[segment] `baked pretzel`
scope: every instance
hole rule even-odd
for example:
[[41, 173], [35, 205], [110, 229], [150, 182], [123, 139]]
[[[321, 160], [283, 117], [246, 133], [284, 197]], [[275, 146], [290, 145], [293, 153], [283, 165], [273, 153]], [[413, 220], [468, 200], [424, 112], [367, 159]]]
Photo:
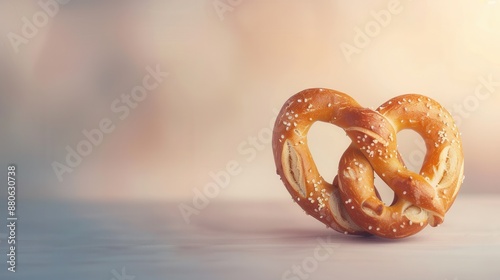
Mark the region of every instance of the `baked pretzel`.
[[[347, 234], [367, 235], [371, 234], [388, 238], [400, 238], [412, 235], [420, 231], [428, 224], [436, 226], [443, 222], [444, 215], [451, 206], [463, 181], [464, 162], [460, 134], [450, 114], [434, 100], [418, 94], [408, 94], [393, 98], [375, 110], [361, 107], [356, 101], [346, 94], [328, 89], [316, 88], [302, 91], [293, 96], [285, 103], [277, 117], [273, 132], [273, 151], [278, 174], [295, 201], [310, 215], [337, 231]], [[317, 121], [328, 122], [343, 128], [352, 143], [340, 159], [338, 174], [332, 183], [326, 182], [319, 173], [308, 148], [307, 135], [312, 124]], [[427, 152], [419, 174], [407, 169], [398, 152], [396, 134], [403, 129], [412, 129], [422, 136], [426, 144]], [[394, 201], [389, 207], [382, 202], [374, 185], [374, 171], [395, 193]]]

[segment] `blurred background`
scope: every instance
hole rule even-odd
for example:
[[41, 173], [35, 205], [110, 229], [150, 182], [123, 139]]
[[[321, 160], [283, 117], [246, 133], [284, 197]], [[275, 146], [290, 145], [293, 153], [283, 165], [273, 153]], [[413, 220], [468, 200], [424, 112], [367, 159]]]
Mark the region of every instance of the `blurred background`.
[[[495, 172], [500, 163], [500, 151], [497, 147], [500, 98], [500, 0], [376, 0], [372, 1], [352, 0], [144, 0], [140, 1], [44, 0], [0, 0], [0, 160], [4, 169], [10, 164], [17, 164], [18, 273], [14, 275], [1, 266], [0, 279], [163, 279], [284, 279], [293, 264], [305, 264], [320, 245], [333, 252], [315, 276], [335, 275], [341, 278], [362, 279], [373, 278], [373, 271], [390, 278], [404, 276], [413, 279], [497, 279], [500, 225], [488, 219], [500, 193]], [[308, 87], [330, 88], [347, 93], [364, 106], [374, 108], [393, 97], [407, 93], [419, 93], [437, 100], [452, 113], [462, 134], [465, 157], [465, 181], [455, 207], [444, 225], [400, 242], [340, 235], [301, 214], [276, 174], [271, 145], [272, 127], [278, 110], [290, 96]], [[309, 145], [323, 178], [333, 181], [341, 155], [350, 142], [340, 128], [316, 122], [309, 133]], [[410, 130], [398, 133], [399, 149], [409, 169], [418, 170], [425, 153], [420, 136]], [[0, 226], [0, 251], [7, 252], [8, 231]], [[0, 188], [0, 214], [7, 210], [7, 187]], [[383, 200], [390, 203], [392, 190], [377, 181]], [[7, 182], [6, 169], [0, 171], [0, 181]]]
[[[500, 2], [495, 0], [391, 1], [384, 0], [370, 1], [229, 0], [63, 1], [0, 1], [0, 89], [1, 159], [3, 164], [16, 163], [23, 182], [22, 197], [112, 201], [147, 200], [178, 200], [190, 202], [197, 192], [215, 183], [220, 188], [214, 200], [290, 198], [275, 172], [270, 141], [270, 132], [276, 113], [289, 96], [303, 89], [314, 87], [332, 88], [349, 94], [364, 106], [375, 108], [393, 96], [413, 92], [429, 96], [437, 100], [453, 114], [462, 133], [466, 161], [464, 193], [499, 193], [495, 171], [500, 162], [500, 151], [497, 147], [500, 95]], [[349, 142], [342, 130], [331, 125], [315, 124], [310, 133], [310, 147], [326, 180], [333, 180], [338, 160]], [[405, 131], [398, 134], [401, 152], [410, 168], [416, 170], [424, 152], [417, 134]], [[152, 89], [148, 89], [136, 100], [132, 95], [147, 79], [158, 84]], [[114, 129], [110, 132], [97, 132], [103, 120]], [[95, 143], [91, 145], [84, 131], [94, 131]], [[86, 156], [68, 155], [80, 149]]]

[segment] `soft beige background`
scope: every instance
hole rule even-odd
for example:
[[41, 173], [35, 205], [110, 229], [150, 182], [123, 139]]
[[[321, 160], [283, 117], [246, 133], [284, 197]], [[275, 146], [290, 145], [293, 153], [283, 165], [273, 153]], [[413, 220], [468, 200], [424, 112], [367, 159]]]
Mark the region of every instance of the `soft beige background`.
[[[24, 17], [30, 18], [41, 9], [36, 1], [0, 1], [0, 22], [1, 43], [0, 48], [0, 110], [2, 130], [1, 145], [2, 163], [18, 163], [20, 176], [25, 177], [25, 196], [79, 199], [178, 199], [190, 201], [194, 192], [215, 181], [209, 174], [224, 171], [228, 163], [238, 164], [239, 174], [230, 177], [229, 183], [215, 199], [288, 198], [288, 194], [275, 174], [269, 137], [270, 126], [278, 109], [289, 96], [308, 87], [326, 87], [346, 92], [368, 107], [376, 107], [393, 96], [415, 91], [436, 99], [460, 119], [466, 159], [464, 193], [500, 192], [496, 180], [500, 151], [497, 147], [500, 95], [500, 2], [491, 0], [391, 1], [345, 1], [253, 0], [231, 1], [236, 5], [219, 15], [212, 0], [172, 1], [74, 1], [64, 5], [16, 54], [7, 36], [9, 32], [21, 33]], [[51, 166], [53, 161], [64, 162], [66, 144], [74, 147], [83, 139], [82, 130], [96, 128], [100, 119], [110, 117], [118, 127], [70, 174], [65, 174], [62, 182], [58, 181]], [[327, 125], [316, 125], [311, 132], [311, 148], [325, 177], [333, 180], [338, 159], [349, 142], [341, 130]], [[122, 121], [110, 109], [110, 102], [142, 82], [147, 66], [157, 66], [169, 74], [168, 78]], [[346, 59], [339, 46], [344, 43], [353, 45], [357, 27], [363, 29], [374, 20], [372, 13], [387, 9], [389, 5], [397, 5], [399, 13], [391, 15], [390, 22], [381, 28], [360, 51]], [[402, 133], [400, 141], [401, 151], [406, 159], [418, 151], [416, 134]], [[473, 96], [481, 77], [495, 81], [489, 96], [481, 100]], [[456, 108], [467, 104], [466, 116]]]

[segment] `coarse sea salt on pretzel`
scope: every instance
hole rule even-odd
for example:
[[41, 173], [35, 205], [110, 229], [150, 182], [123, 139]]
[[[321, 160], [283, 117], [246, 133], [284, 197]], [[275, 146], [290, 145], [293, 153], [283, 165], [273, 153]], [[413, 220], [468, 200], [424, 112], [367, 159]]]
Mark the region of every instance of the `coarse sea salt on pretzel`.
[[[372, 234], [389, 238], [400, 238], [412, 235], [420, 231], [428, 224], [435, 226], [443, 222], [444, 215], [451, 206], [462, 183], [464, 164], [460, 134], [449, 113], [435, 101], [425, 96], [414, 94], [403, 95], [392, 99], [375, 110], [364, 108], [348, 95], [334, 90], [317, 88], [305, 90], [294, 95], [285, 103], [276, 120], [273, 133], [273, 149], [277, 172], [295, 201], [309, 214], [333, 229], [348, 234]], [[319, 173], [308, 147], [307, 134], [312, 124], [317, 121], [328, 122], [343, 128], [352, 141], [340, 160], [338, 174], [332, 184], [325, 181]], [[403, 129], [412, 129], [421, 135], [426, 144], [427, 152], [419, 175], [406, 168], [397, 150], [397, 133]], [[394, 202], [388, 206], [381, 201], [374, 185], [374, 171], [395, 193]]]

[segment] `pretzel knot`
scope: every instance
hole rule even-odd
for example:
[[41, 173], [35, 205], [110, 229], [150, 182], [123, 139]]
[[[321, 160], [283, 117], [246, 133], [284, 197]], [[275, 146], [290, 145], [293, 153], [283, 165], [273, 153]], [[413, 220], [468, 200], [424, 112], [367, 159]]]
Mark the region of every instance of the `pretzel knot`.
[[[308, 89], [294, 95], [285, 103], [278, 116], [273, 130], [273, 151], [278, 174], [295, 201], [310, 215], [337, 231], [348, 234], [375, 235], [388, 238], [400, 238], [412, 235], [420, 231], [428, 224], [436, 226], [443, 222], [444, 215], [451, 206], [463, 181], [464, 162], [460, 134], [450, 114], [437, 102], [427, 97], [416, 94], [409, 94], [395, 97], [374, 110], [361, 107], [356, 101], [346, 94], [328, 89]], [[352, 142], [340, 159], [338, 174], [332, 183], [325, 181], [319, 173], [310, 153], [307, 142], [307, 134], [312, 124], [317, 121], [329, 122], [343, 129]], [[403, 129], [412, 129], [424, 139], [427, 150], [419, 175], [407, 169], [398, 152], [396, 134]], [[374, 171], [395, 192], [394, 201], [388, 207], [380, 198], [374, 184]]]

